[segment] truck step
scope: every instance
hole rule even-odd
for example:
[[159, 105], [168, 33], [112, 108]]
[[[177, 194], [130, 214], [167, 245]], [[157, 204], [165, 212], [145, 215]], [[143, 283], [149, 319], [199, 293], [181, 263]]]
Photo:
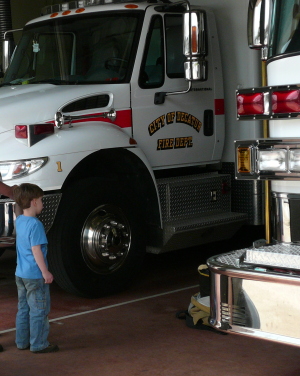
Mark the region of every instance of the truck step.
[[219, 240], [223, 240], [232, 237], [235, 233], [247, 220], [247, 214], [243, 213], [225, 212], [221, 212], [212, 214], [194, 217], [183, 220], [167, 221], [163, 223], [162, 240], [162, 247], [148, 247], [147, 251], [151, 253], [160, 253], [194, 246]]

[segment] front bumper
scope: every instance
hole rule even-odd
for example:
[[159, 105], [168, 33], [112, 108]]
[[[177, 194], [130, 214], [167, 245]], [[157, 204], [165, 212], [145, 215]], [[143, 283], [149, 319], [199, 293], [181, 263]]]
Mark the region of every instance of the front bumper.
[[[300, 310], [300, 269], [288, 264], [281, 269], [278, 264], [273, 267], [267, 264], [261, 265], [246, 264], [243, 260], [248, 249], [243, 249], [212, 257], [207, 261], [211, 274], [211, 312], [210, 323], [217, 329], [229, 332], [300, 346], [300, 328], [299, 324]], [[285, 259], [290, 255], [296, 258], [300, 258], [300, 246], [291, 244], [277, 244], [255, 249], [257, 251], [262, 250], [265, 256], [266, 252], [272, 253], [277, 257]]]
[[[16, 231], [15, 230], [15, 221], [18, 215], [20, 215], [22, 212], [15, 202], [9, 199], [0, 199], [0, 248], [9, 248], [15, 246]], [[55, 193], [51, 194], [45, 194], [43, 198], [43, 203], [44, 207], [42, 213], [38, 217], [42, 222], [45, 228], [46, 233], [49, 231], [54, 221], [61, 197], [61, 193]]]

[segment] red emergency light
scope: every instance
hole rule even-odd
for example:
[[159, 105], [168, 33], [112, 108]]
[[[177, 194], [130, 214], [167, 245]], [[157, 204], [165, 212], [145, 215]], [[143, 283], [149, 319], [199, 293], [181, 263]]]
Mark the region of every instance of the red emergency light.
[[274, 91], [272, 94], [272, 112], [275, 113], [291, 113], [300, 112], [300, 90], [288, 90], [284, 91]]
[[288, 118], [298, 116], [300, 115], [300, 90], [299, 85], [290, 85], [288, 86], [266, 87], [259, 89], [245, 89], [237, 91], [236, 97], [237, 101], [237, 113], [238, 119], [247, 119], [251, 118], [262, 119]]
[[237, 111], [238, 115], [254, 115], [263, 114], [264, 112], [264, 100], [263, 93], [247, 93], [243, 94], [238, 94], [237, 97]]

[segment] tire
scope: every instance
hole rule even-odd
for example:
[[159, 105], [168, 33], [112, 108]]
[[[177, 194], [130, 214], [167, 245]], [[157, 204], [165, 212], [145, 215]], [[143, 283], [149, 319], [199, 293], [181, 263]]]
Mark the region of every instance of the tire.
[[132, 283], [143, 261], [145, 253], [144, 226], [138, 209], [134, 205], [132, 194], [126, 193], [126, 189], [114, 182], [93, 178], [81, 181], [71, 186], [63, 194], [53, 227], [48, 235], [49, 241], [49, 250], [48, 255], [49, 267], [54, 276], [56, 282], [65, 290], [73, 294], [86, 297], [98, 297], [123, 290]]

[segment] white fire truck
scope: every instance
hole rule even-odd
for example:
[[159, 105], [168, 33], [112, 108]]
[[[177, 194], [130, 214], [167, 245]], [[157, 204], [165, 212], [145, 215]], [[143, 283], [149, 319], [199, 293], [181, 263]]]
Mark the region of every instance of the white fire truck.
[[[132, 2], [121, 0], [82, 0], [50, 6], [43, 9], [41, 17], [28, 22], [10, 60], [14, 33], [10, 30], [5, 33], [3, 60], [4, 76], [0, 91], [1, 122], [0, 127], [0, 171], [4, 182], [11, 185], [27, 182], [38, 184], [44, 191], [44, 209], [40, 217], [48, 233], [49, 247], [48, 259], [57, 283], [67, 291], [84, 296], [95, 297], [116, 291], [128, 285], [140, 267], [146, 252], [159, 253], [229, 238], [245, 223], [262, 224], [262, 185], [257, 181], [234, 182], [233, 138], [260, 137], [260, 127], [239, 125], [234, 115], [235, 99], [231, 94], [234, 88], [258, 84], [259, 55], [250, 54], [236, 31], [246, 16], [245, 4], [228, 1], [225, 8], [217, 1], [203, 1], [203, 7], [192, 6], [186, 1], [173, 2], [165, 1]], [[14, 203], [4, 197], [1, 202], [2, 249], [14, 242]], [[232, 8], [240, 14], [240, 18], [231, 16]], [[212, 11], [205, 8], [207, 4], [216, 12], [217, 24]], [[235, 40], [241, 47], [236, 49]]]
[[250, 179], [270, 181], [270, 199], [266, 203], [266, 211], [270, 206], [270, 239], [266, 241], [258, 241], [251, 247], [212, 257], [208, 261], [212, 277], [211, 312], [211, 324], [222, 330], [296, 345], [300, 346], [300, 328], [299, 324], [300, 312], [300, 247], [300, 126], [299, 120], [300, 108], [300, 74], [299, 70], [300, 54], [300, 0], [287, 1], [281, 0], [250, 0], [248, 25], [249, 47], [261, 49], [262, 59], [267, 64], [267, 86], [241, 90], [237, 90], [237, 118], [242, 119], [260, 119], [269, 121], [269, 135], [265, 133], [264, 138], [243, 140], [236, 141], [236, 177], [243, 180]]

